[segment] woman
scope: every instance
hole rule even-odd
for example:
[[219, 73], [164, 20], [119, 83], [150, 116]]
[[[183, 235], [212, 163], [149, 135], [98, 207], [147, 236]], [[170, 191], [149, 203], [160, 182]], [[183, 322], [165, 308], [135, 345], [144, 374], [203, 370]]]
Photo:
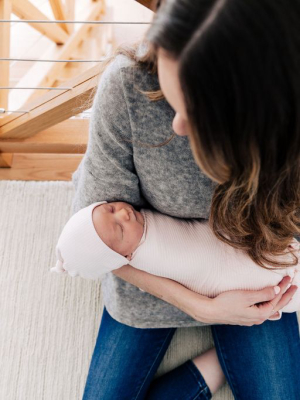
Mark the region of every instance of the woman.
[[[147, 35], [150, 46], [146, 55], [134, 52], [118, 55], [103, 73], [94, 101], [87, 152], [73, 177], [76, 190], [73, 206], [74, 212], [98, 200], [130, 202], [135, 207], [148, 207], [179, 218], [209, 218], [215, 233], [220, 239], [245, 250], [262, 268], [272, 254], [281, 254], [294, 234], [299, 234], [299, 174], [300, 132], [296, 123], [299, 88], [298, 59], [299, 55], [298, 22], [300, 15], [300, 1], [290, 1], [288, 10], [282, 0], [238, 0], [224, 1], [166, 0], [160, 9]], [[210, 299], [190, 291], [176, 282], [138, 271], [128, 265], [107, 275], [102, 285], [105, 307], [84, 393], [84, 399], [209, 399], [215, 390], [210, 387], [211, 375], [201, 357], [189, 361], [153, 382], [153, 377], [177, 327], [211, 325], [217, 354], [224, 373], [236, 399], [300, 399], [300, 349], [299, 328], [296, 314], [283, 314], [281, 319], [269, 322], [289, 301], [297, 289], [285, 279], [279, 284], [279, 295], [270, 286], [260, 291], [230, 291]], [[150, 93], [161, 101], [151, 101], [144, 92]], [[222, 384], [222, 371], [218, 370], [218, 375]], [[161, 87], [166, 99], [158, 94]]]

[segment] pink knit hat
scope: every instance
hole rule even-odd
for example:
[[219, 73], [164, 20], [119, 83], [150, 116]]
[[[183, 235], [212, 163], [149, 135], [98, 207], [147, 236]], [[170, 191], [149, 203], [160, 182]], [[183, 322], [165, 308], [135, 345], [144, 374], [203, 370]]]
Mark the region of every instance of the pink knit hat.
[[128, 259], [114, 251], [103, 242], [97, 233], [94, 226], [92, 218], [92, 213], [94, 208], [101, 204], [108, 203], [105, 201], [94, 203], [80, 210], [71, 217], [64, 227], [59, 238], [56, 248], [57, 261], [55, 266], [49, 270], [52, 272], [63, 273], [67, 273], [73, 277], [78, 276], [89, 279], [95, 279], [102, 278], [104, 274], [122, 266], [128, 264]]

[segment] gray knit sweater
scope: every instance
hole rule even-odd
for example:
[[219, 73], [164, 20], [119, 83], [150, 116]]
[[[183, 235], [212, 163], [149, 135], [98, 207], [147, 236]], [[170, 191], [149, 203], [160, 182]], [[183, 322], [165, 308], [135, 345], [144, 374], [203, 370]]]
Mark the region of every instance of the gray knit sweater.
[[[91, 117], [87, 150], [79, 166], [72, 176], [76, 191], [72, 206], [73, 214], [82, 208], [99, 201], [125, 201], [138, 208], [149, 208], [174, 217], [183, 218], [208, 218], [211, 199], [215, 184], [203, 174], [195, 162], [190, 147], [188, 137], [176, 136], [167, 144], [161, 147], [153, 148], [142, 146], [162, 143], [173, 134], [172, 123], [175, 113], [166, 100], [152, 102], [138, 90], [157, 90], [159, 86], [158, 78], [137, 67], [132, 60], [123, 55], [118, 55], [102, 74], [94, 101]], [[141, 328], [182, 327], [208, 325], [197, 321], [175, 307], [145, 292], [117, 277], [112, 273], [108, 273], [102, 282], [102, 290], [105, 306], [112, 317], [118, 321], [131, 326]]]

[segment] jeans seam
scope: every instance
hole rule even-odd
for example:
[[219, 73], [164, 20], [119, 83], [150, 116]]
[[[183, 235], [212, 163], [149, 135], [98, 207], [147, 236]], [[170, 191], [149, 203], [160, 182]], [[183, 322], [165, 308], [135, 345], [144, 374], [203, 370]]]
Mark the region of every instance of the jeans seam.
[[197, 399], [199, 400], [199, 395], [204, 395], [206, 400], [210, 400], [212, 398], [210, 397], [209, 396], [207, 392], [207, 388], [205, 388], [199, 392], [192, 400], [197, 400]]
[[146, 381], [148, 376], [161, 352], [162, 349], [165, 343], [169, 337], [172, 332], [173, 334], [173, 328], [169, 328], [170, 330], [166, 337], [165, 338], [161, 346], [159, 351], [156, 356], [151, 366], [148, 371], [147, 375], [145, 376], [144, 380], [141, 385], [138, 392], [134, 398], [133, 400], [137, 400], [138, 397]]
[[214, 333], [213, 338], [214, 336], [214, 341], [217, 342], [220, 355], [223, 361], [223, 366], [227, 373], [226, 379], [227, 379], [232, 391], [235, 398], [235, 400], [237, 400], [240, 398], [236, 386], [233, 381], [226, 364], [225, 362], [225, 358], [222, 350], [221, 345], [218, 339], [216, 331], [215, 331], [212, 326], [212, 330]]
[[[201, 383], [199, 382], [198, 378], [193, 370], [190, 366], [189, 364], [186, 365], [190, 372], [192, 373], [195, 378], [200, 390], [192, 400], [196, 400], [200, 394], [201, 395], [204, 394], [206, 399], [209, 400], [212, 398], [210, 397], [209, 396], [207, 388], [208, 389], [209, 389], [203, 377], [203, 381], [204, 381], [206, 386], [203, 388]], [[200, 370], [199, 373], [201, 374]], [[196, 365], [195, 367], [197, 368]]]

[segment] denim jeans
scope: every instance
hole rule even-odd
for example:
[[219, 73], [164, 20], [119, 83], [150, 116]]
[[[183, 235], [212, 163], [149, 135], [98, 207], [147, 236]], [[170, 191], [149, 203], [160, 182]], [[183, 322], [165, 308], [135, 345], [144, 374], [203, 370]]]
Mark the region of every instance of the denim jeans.
[[[84, 392], [83, 400], [194, 400], [211, 399], [211, 393], [202, 375], [191, 360], [154, 380], [153, 378], [177, 328], [163, 328], [143, 329], [130, 327], [114, 320], [104, 307], [103, 314], [97, 339], [92, 358]], [[296, 313], [283, 313], [281, 319], [276, 321], [266, 321], [262, 324], [250, 327], [229, 325], [212, 325], [211, 328], [219, 360], [235, 399], [250, 400], [300, 400], [300, 346], [299, 327]]]

